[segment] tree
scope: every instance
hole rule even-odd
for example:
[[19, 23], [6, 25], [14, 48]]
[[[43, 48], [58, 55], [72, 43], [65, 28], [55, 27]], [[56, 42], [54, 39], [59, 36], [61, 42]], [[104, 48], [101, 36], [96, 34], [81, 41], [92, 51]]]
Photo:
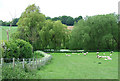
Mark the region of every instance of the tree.
[[50, 33], [50, 40], [49, 47], [55, 50], [58, 49], [62, 48], [61, 47], [66, 33], [65, 33], [67, 28], [65, 24], [64, 26], [61, 22], [62, 21], [54, 21], [53, 24], [53, 28], [49, 31]]
[[[87, 18], [81, 21], [81, 20], [77, 22], [74, 26], [74, 28], [72, 32], [73, 32], [71, 38], [71, 42], [73, 42], [69, 44], [73, 45], [71, 47], [75, 46], [74, 47], [75, 49], [79, 48], [87, 50], [95, 50], [93, 51], [102, 50], [116, 50], [118, 45], [118, 32], [117, 17], [115, 15], [111, 14], [107, 14], [105, 15], [99, 15], [87, 17]], [[79, 40], [81, 41], [78, 41]]]
[[65, 24], [64, 26], [61, 22], [62, 21], [58, 21], [46, 20], [45, 15], [44, 15], [39, 11], [39, 7], [38, 7], [33, 4], [33, 5], [28, 6], [25, 11], [26, 12], [23, 12], [17, 24], [18, 26], [18, 31], [14, 34], [12, 35], [13, 39], [19, 38], [31, 43], [35, 51], [36, 50], [43, 50], [47, 48], [53, 49], [57, 50], [55, 49], [60, 49], [62, 45], [64, 37], [65, 37], [65, 33], [67, 28]]
[[[13, 36], [14, 34], [13, 38], [17, 38], [22, 39], [31, 43], [34, 47], [34, 49], [38, 49], [38, 47], [35, 47], [36, 41], [40, 40], [41, 38], [40, 39], [40, 34], [39, 33], [44, 25], [45, 19], [45, 15], [43, 15], [42, 12], [41, 14], [38, 6], [35, 6], [35, 4], [28, 6], [22, 14], [17, 24], [18, 26], [18, 30], [15, 35], [14, 33]], [[40, 41], [39, 44], [41, 43]]]
[[82, 19], [83, 19], [82, 16], [77, 17], [75, 18], [75, 22], [77, 22]]
[[19, 18], [14, 18], [12, 21], [12, 26], [17, 26], [17, 21], [18, 23]]
[[73, 26], [74, 22], [74, 19], [71, 17], [69, 15], [66, 21], [66, 25], [71, 26]]
[[54, 21], [60, 20], [60, 18], [59, 17], [55, 17], [51, 19]]
[[48, 19], [51, 20], [51, 17], [47, 16], [46, 19], [47, 21]]

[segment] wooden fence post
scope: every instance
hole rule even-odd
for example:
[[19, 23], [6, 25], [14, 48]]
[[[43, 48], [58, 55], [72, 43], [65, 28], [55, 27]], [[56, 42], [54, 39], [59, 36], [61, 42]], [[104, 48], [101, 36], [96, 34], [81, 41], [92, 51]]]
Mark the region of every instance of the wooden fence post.
[[23, 59], [23, 69], [24, 67], [24, 57]]
[[33, 59], [33, 69], [34, 67], [34, 57]]
[[31, 64], [31, 59], [29, 57], [29, 68]]
[[36, 68], [37, 66], [37, 57], [36, 59]]
[[19, 62], [20, 59], [18, 57], [17, 61]]
[[13, 69], [15, 66], [15, 58], [13, 58]]
[[39, 60], [39, 65], [40, 63], [40, 58]]
[[3, 64], [3, 58], [1, 58], [1, 67]]

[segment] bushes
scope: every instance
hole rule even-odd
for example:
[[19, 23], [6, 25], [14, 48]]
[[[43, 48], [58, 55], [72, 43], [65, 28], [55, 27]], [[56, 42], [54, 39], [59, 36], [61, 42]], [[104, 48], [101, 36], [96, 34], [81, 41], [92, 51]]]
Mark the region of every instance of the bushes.
[[12, 57], [17, 58], [28, 58], [32, 57], [32, 48], [31, 44], [30, 44], [27, 42], [23, 40], [17, 39], [19, 40], [13, 40], [8, 42], [4, 41], [1, 42], [2, 49], [1, 47], [2, 53], [2, 57], [5, 58], [14, 58]]
[[2, 71], [2, 79], [35, 79], [39, 77], [33, 77], [36, 76], [36, 71], [38, 70], [30, 71], [26, 71], [28, 72], [24, 71], [27, 69], [23, 69], [21, 64], [19, 65], [18, 65], [13, 68], [12, 65], [4, 65]]
[[41, 58], [45, 56], [43, 54], [38, 52], [39, 51], [35, 51], [34, 54], [34, 58]]
[[15, 44], [19, 47], [17, 47], [20, 51], [19, 59], [20, 58], [31, 58], [33, 56], [32, 53], [33, 48], [31, 44], [30, 43], [20, 39], [19, 39], [15, 41]]

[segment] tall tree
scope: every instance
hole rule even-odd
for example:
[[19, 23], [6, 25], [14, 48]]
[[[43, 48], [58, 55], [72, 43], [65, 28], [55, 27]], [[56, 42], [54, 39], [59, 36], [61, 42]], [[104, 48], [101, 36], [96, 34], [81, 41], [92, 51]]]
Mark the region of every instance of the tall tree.
[[43, 15], [42, 12], [41, 14], [38, 6], [35, 6], [35, 4], [32, 5], [28, 6], [22, 14], [17, 24], [18, 26], [18, 30], [16, 34], [13, 34], [14, 39], [15, 38], [18, 38], [23, 39], [29, 42], [33, 45], [35, 49], [37, 49], [35, 45], [36, 41], [41, 39], [40, 38], [39, 32], [42, 28], [44, 24], [45, 20], [45, 15]]

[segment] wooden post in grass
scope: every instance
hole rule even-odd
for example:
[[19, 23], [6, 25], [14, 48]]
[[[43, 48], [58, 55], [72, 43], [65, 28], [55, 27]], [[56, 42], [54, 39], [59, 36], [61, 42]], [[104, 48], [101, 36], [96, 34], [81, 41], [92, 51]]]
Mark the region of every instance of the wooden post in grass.
[[3, 58], [1, 58], [1, 67], [3, 64]]
[[15, 58], [13, 58], [13, 69], [15, 66]]
[[31, 61], [30, 57], [29, 60], [29, 66], [30, 68]]
[[33, 59], [33, 69], [34, 67], [34, 57]]
[[36, 59], [36, 68], [37, 66], [37, 57]]
[[40, 63], [40, 58], [39, 60], [39, 65]]
[[17, 60], [19, 63], [19, 58]]
[[24, 67], [24, 57], [23, 59], [23, 69]]

